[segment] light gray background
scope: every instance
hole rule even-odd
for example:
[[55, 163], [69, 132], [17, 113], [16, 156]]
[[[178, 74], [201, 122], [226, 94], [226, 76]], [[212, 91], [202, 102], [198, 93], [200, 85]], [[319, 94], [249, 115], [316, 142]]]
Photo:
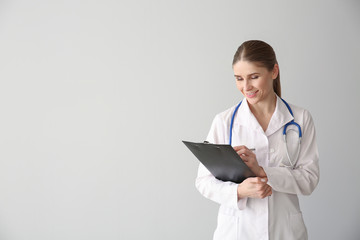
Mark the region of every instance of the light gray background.
[[320, 155], [321, 177], [318, 187], [310, 197], [301, 197], [302, 209], [311, 239], [359, 239], [360, 233], [359, 149], [360, 57], [360, 3], [356, 1], [189, 1], [158, 0], [146, 1], [14, 0], [0, 3], [0, 240], [127, 239], [211, 239], [216, 223], [218, 205], [202, 197], [194, 187], [198, 162], [179, 140], [201, 141], [205, 139], [214, 115], [237, 103], [242, 97], [236, 88], [231, 66], [233, 53], [244, 40], [261, 39], [272, 45], [277, 54], [280, 67], [283, 96], [288, 102], [307, 108], [312, 114], [316, 125]]

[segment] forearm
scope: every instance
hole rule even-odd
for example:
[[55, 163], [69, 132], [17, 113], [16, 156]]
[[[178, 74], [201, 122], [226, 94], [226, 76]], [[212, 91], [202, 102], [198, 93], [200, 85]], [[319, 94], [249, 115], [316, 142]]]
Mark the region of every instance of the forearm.
[[294, 194], [310, 195], [313, 191], [317, 185], [319, 181], [319, 172], [317, 166], [309, 166], [305, 168], [300, 168], [294, 169], [283, 167], [263, 167], [268, 179], [268, 183], [275, 191], [287, 193]]
[[257, 172], [256, 170], [256, 173], [254, 173], [257, 177], [266, 178], [267, 176], [266, 172], [264, 171], [263, 167], [260, 166]]
[[245, 208], [246, 202], [246, 198], [239, 198], [238, 193], [238, 184], [231, 182], [225, 182], [217, 179], [200, 163], [198, 174], [195, 185], [199, 192], [205, 197], [219, 204], [234, 208], [241, 209]]

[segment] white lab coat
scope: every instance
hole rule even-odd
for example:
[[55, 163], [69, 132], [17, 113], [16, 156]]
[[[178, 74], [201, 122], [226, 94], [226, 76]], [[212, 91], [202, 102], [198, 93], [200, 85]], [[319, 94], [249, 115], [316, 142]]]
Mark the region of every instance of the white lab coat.
[[[234, 120], [232, 146], [244, 145], [250, 148], [254, 148], [258, 163], [262, 166], [268, 177], [268, 183], [272, 188], [273, 192], [271, 196], [262, 199], [248, 198], [237, 200], [237, 190], [238, 184], [231, 182], [224, 182], [217, 179], [201, 164], [199, 166], [198, 175], [196, 179], [196, 187], [203, 196], [220, 204], [217, 226], [214, 235], [214, 239], [225, 240], [234, 240], [238, 239], [245, 240], [261, 240], [265, 239], [276, 240], [303, 240], [308, 238], [297, 194], [307, 195], [311, 194], [317, 185], [319, 180], [318, 150], [315, 138], [315, 130], [311, 114], [306, 110], [290, 104], [296, 122], [301, 126], [303, 136], [301, 142], [300, 154], [295, 169], [280, 167], [281, 163], [288, 163], [282, 131], [285, 124], [294, 119], [285, 105], [277, 96], [276, 108], [265, 133], [250, 110], [247, 102], [244, 98]], [[231, 117], [236, 106], [233, 107], [217, 115], [213, 121], [207, 140], [209, 143], [229, 144], [229, 133]], [[289, 135], [289, 154], [293, 155], [295, 143], [298, 138], [297, 133], [291, 134], [290, 130]]]

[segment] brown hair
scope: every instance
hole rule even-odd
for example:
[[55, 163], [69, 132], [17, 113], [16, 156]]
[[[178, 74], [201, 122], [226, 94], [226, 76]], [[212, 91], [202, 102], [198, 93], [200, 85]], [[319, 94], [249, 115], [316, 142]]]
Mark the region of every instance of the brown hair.
[[[234, 56], [232, 66], [236, 63], [241, 60], [246, 61], [257, 63], [266, 68], [270, 71], [274, 69], [274, 65], [278, 63], [276, 57], [275, 53], [272, 47], [268, 44], [262, 41], [258, 40], [251, 40], [243, 42], [237, 50]], [[279, 69], [278, 75], [273, 82], [273, 88], [275, 93], [280, 97], [281, 97], [280, 73]]]

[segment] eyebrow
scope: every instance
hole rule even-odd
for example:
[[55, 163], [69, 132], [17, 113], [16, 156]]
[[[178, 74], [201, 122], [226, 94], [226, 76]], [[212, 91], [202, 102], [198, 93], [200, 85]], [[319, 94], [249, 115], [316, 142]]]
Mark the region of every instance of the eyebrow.
[[[256, 72], [249, 74], [246, 76], [250, 76], [256, 74], [260, 74]], [[233, 75], [236, 77], [242, 77], [239, 75]]]

